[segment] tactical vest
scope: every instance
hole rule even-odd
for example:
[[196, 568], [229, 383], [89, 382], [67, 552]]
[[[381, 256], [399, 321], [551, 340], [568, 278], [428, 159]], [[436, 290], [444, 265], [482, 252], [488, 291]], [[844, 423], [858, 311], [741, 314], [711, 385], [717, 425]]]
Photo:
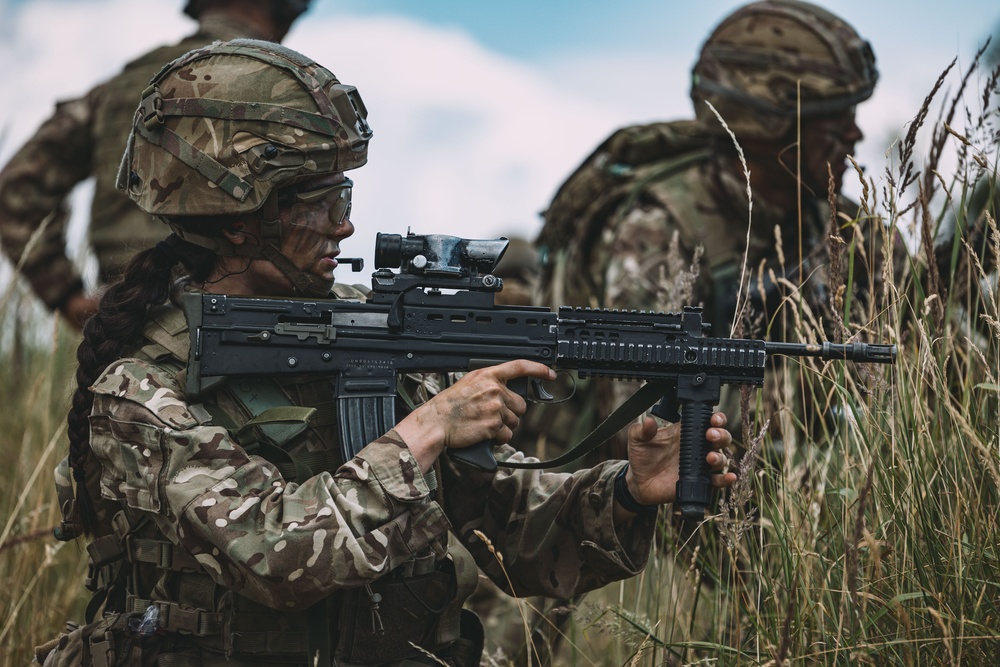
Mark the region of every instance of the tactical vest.
[[601, 228], [612, 213], [636, 198], [643, 187], [652, 180], [683, 169], [709, 155], [710, 141], [694, 121], [672, 121], [625, 127], [618, 130], [602, 143], [560, 187], [544, 214], [545, 224], [536, 243], [554, 252], [572, 243], [590, 244], [600, 233]]
[[[86, 627], [85, 648], [94, 667], [153, 664], [174, 667], [276, 663], [296, 665], [410, 665], [437, 664], [424, 651], [455, 667], [478, 665], [483, 644], [482, 627], [475, 615], [460, 608], [476, 586], [477, 570], [470, 554], [453, 540], [417, 554], [384, 578], [363, 587], [341, 591], [301, 612], [279, 612], [217, 585], [195, 559], [174, 545], [146, 518], [125, 507], [114, 516], [111, 533], [88, 544], [92, 570], [87, 584], [95, 594], [88, 611], [88, 622], [103, 605], [103, 619]], [[249, 453], [258, 455], [273, 463], [287, 480], [301, 481], [324, 470], [333, 473], [341, 464], [337, 442], [336, 414], [327, 381], [305, 378], [279, 382], [266, 378], [231, 382], [213, 388], [203, 402], [188, 407], [199, 423], [225, 427]], [[155, 312], [144, 332], [147, 343], [136, 356], [178, 374], [183, 373], [188, 353], [187, 324], [179, 308], [164, 308]], [[342, 298], [361, 295], [360, 291], [337, 284], [335, 294]], [[435, 475], [427, 475], [434, 492]]]

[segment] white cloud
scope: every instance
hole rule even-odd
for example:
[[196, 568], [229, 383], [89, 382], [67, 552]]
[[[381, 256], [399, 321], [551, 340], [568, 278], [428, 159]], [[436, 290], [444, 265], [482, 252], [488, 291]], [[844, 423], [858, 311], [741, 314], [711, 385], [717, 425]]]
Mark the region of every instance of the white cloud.
[[488, 239], [508, 232], [532, 237], [539, 227], [538, 215], [567, 173], [618, 121], [607, 105], [561, 91], [533, 69], [486, 50], [462, 32], [431, 27], [403, 19], [341, 17], [334, 21], [303, 22], [288, 44], [319, 60], [346, 82], [357, 86], [366, 104], [374, 131], [369, 164], [357, 172], [354, 217], [358, 232], [344, 252], [370, 257], [375, 232], [405, 233], [408, 226], [416, 233], [442, 233]]
[[0, 150], [0, 157], [7, 158], [51, 111], [56, 100], [80, 96], [96, 83], [118, 71], [128, 60], [142, 54], [153, 45], [177, 40], [192, 29], [194, 23], [181, 13], [175, 3], [122, 0], [36, 0], [19, 5], [16, 11], [10, 6], [0, 8], [5, 26], [0, 44], [0, 96], [5, 102], [0, 109], [0, 123], [8, 133]]

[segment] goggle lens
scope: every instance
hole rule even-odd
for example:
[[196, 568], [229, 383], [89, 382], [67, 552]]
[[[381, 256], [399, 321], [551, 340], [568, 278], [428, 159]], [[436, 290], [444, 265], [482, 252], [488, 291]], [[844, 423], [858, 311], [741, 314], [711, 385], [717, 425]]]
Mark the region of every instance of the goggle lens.
[[288, 206], [298, 203], [313, 204], [325, 198], [331, 193], [337, 191], [337, 197], [330, 207], [328, 213], [330, 222], [337, 226], [344, 224], [349, 218], [352, 205], [352, 196], [353, 180], [345, 179], [338, 183], [308, 190], [299, 190], [293, 186], [281, 192], [278, 205]]

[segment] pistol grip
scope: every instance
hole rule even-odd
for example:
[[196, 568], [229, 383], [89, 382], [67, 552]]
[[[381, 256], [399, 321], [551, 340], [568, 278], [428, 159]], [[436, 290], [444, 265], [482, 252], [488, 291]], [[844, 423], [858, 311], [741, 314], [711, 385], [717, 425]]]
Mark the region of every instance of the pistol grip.
[[496, 470], [498, 466], [493, 453], [492, 441], [483, 441], [468, 447], [452, 449], [448, 449], [448, 456], [460, 462], [488, 472], [492, 472]]

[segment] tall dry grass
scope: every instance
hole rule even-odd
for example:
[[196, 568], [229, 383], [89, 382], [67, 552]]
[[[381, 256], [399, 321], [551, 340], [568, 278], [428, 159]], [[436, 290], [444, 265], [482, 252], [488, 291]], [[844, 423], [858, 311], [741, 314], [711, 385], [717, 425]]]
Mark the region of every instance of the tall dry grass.
[[60, 518], [55, 496], [52, 471], [68, 449], [65, 420], [75, 367], [76, 336], [57, 322], [52, 325], [46, 344], [25, 341], [20, 317], [19, 298], [10, 299], [3, 315], [3, 344], [0, 354], [0, 519], [0, 665], [24, 665], [30, 662], [34, 646], [55, 637], [68, 620], [82, 617], [84, 599], [80, 587], [86, 572], [83, 544], [57, 542], [51, 535]]
[[[770, 380], [767, 409], [756, 413], [744, 438], [750, 452], [741, 461], [741, 479], [720, 508], [692, 537], [665, 521], [656, 556], [643, 574], [585, 599], [571, 634], [578, 648], [567, 655], [578, 664], [683, 665], [1000, 665], [1000, 297], [995, 276], [1000, 260], [997, 177], [1000, 148], [996, 91], [1000, 69], [982, 75], [976, 60], [964, 73], [945, 72], [892, 152], [879, 182], [857, 170], [864, 194], [857, 219], [838, 222], [828, 247], [827, 290], [835, 309], [824, 319], [802, 300], [796, 285], [789, 285], [783, 306], [793, 323], [791, 335], [799, 340], [858, 335], [874, 342], [891, 341], [900, 347], [894, 367], [856, 367], [799, 360], [787, 363]], [[849, 299], [865, 238], [851, 234], [865, 218], [885, 230], [885, 238], [918, 236], [910, 252], [883, 255], [883, 286], [867, 305]], [[959, 79], [950, 98], [936, 102], [949, 77]]]
[[[793, 315], [792, 336], [804, 341], [857, 335], [899, 345], [898, 363], [891, 367], [852, 367], [801, 360], [787, 363], [772, 379], [765, 404], [761, 394], [749, 395], [740, 482], [727, 496], [721, 510], [691, 534], [664, 520], [648, 567], [640, 576], [590, 595], [579, 604], [562, 646], [561, 665], [1000, 665], [1000, 294], [994, 277], [1000, 260], [1000, 234], [990, 208], [998, 161], [996, 97], [997, 72], [982, 74], [974, 62], [943, 102], [937, 101], [953, 72], [945, 72], [892, 152], [879, 179], [857, 172], [863, 191], [859, 217], [834, 224], [827, 271], [833, 310], [828, 316], [814, 312], [791, 284], [782, 308]], [[4, 326], [0, 362], [0, 579], [0, 658], [4, 665], [27, 665], [33, 646], [55, 636], [66, 619], [82, 619], [84, 562], [81, 544], [59, 544], [48, 536], [59, 519], [50, 473], [66, 447], [63, 422], [72, 382], [74, 337], [57, 324], [42, 344], [23, 341]], [[867, 249], [852, 232], [862, 219], [908, 238], [914, 229], [923, 240], [906, 255], [884, 255], [884, 285], [866, 305], [850, 298], [858, 264], [851, 259]], [[6, 326], [18, 318], [14, 299], [0, 315]], [[933, 237], [956, 228], [952, 243], [934, 247]]]

